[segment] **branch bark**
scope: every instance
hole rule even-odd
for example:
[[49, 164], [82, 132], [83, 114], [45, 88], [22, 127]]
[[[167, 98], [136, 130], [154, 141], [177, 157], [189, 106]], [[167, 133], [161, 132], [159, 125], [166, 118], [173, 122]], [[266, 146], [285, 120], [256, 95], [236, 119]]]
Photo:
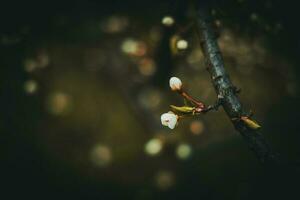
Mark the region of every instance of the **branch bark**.
[[273, 162], [278, 163], [278, 158], [269, 145], [263, 135], [256, 131], [249, 128], [242, 121], [232, 120], [235, 118], [239, 118], [247, 115], [237, 95], [236, 88], [232, 83], [229, 76], [226, 71], [224, 65], [223, 59], [218, 45], [216, 36], [212, 25], [212, 21], [209, 15], [205, 10], [199, 10], [197, 14], [197, 30], [199, 34], [200, 42], [201, 47], [204, 54], [212, 82], [218, 97], [223, 97], [221, 104], [235, 128], [242, 136], [250, 148], [255, 154], [261, 163], [266, 163]]

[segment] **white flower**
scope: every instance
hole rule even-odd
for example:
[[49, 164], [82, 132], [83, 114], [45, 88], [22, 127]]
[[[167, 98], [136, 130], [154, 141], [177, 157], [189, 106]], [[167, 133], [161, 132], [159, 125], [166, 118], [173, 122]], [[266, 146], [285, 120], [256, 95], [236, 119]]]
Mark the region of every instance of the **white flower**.
[[165, 17], [164, 16], [162, 20], [162, 24], [164, 24], [164, 25], [169, 27], [173, 25], [174, 23], [174, 19], [170, 16], [166, 16]]
[[169, 81], [169, 84], [171, 88], [173, 91], [180, 90], [181, 90], [182, 84], [181, 80], [179, 78], [175, 77], [171, 77]]
[[188, 46], [188, 42], [185, 40], [182, 39], [177, 41], [176, 45], [179, 50], [183, 50], [187, 49]]
[[165, 113], [161, 115], [161, 121], [162, 125], [167, 126], [171, 129], [174, 129], [176, 125], [178, 120], [178, 116], [175, 114], [171, 112], [167, 113]]

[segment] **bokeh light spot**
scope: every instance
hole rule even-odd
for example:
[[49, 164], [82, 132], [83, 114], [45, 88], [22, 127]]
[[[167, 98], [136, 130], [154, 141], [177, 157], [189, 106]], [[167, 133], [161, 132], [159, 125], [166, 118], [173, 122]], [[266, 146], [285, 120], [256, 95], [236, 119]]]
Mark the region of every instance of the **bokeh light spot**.
[[178, 40], [176, 44], [176, 47], [180, 50], [184, 50], [188, 48], [188, 42], [186, 40], [180, 39], [182, 40]]
[[151, 156], [155, 156], [155, 155], [159, 154], [162, 149], [163, 145], [161, 140], [156, 138], [152, 138], [154, 139], [151, 139], [146, 143], [144, 148], [145, 152], [146, 153]]
[[99, 167], [105, 167], [109, 165], [111, 163], [112, 159], [112, 153], [110, 148], [104, 145], [96, 145], [91, 151], [90, 156], [92, 163]]
[[143, 42], [132, 39], [125, 39], [122, 44], [121, 46], [121, 50], [125, 53], [134, 56], [141, 56], [145, 55], [146, 51], [147, 51], [147, 47], [145, 43]]
[[175, 21], [174, 21], [173, 17], [169, 16], [165, 16], [164, 18], [163, 16], [162, 23], [162, 24], [169, 27], [173, 25]]
[[49, 55], [43, 50], [39, 52], [37, 56], [38, 67], [43, 68], [47, 67], [49, 65], [50, 61]]
[[190, 157], [192, 152], [192, 149], [190, 145], [186, 144], [181, 144], [177, 146], [176, 150], [176, 154], [178, 158], [184, 160]]
[[140, 62], [138, 68], [139, 66], [139, 70], [142, 75], [146, 76], [150, 76], [154, 74], [156, 70], [156, 66], [154, 61], [150, 58], [143, 58]]
[[156, 185], [159, 189], [163, 190], [167, 190], [172, 187], [175, 183], [175, 178], [174, 174], [171, 171], [163, 170], [161, 171], [160, 171], [156, 174], [155, 179]]
[[127, 18], [123, 16], [110, 16], [105, 20], [102, 22], [101, 22], [100, 26], [102, 31], [108, 33], [118, 33], [124, 31], [128, 26], [129, 22]]
[[190, 123], [190, 131], [195, 135], [201, 135], [199, 134], [203, 133], [204, 129], [204, 125], [202, 121], [196, 120]]
[[36, 93], [36, 92], [38, 89], [38, 83], [34, 80], [29, 80], [25, 82], [24, 85], [24, 89], [27, 94], [32, 94]]
[[38, 66], [36, 61], [32, 59], [26, 59], [24, 62], [24, 70], [27, 72], [33, 72]]
[[250, 16], [251, 21], [257, 21], [258, 19], [258, 15], [256, 13], [252, 13]]
[[154, 89], [148, 89], [143, 91], [139, 94], [138, 99], [139, 103], [144, 107], [149, 109], [153, 109], [157, 107], [160, 104], [161, 100], [161, 96], [160, 92]]
[[47, 102], [48, 109], [51, 114], [58, 115], [65, 114], [69, 112], [71, 108], [71, 97], [67, 94], [61, 92], [57, 92], [52, 94], [48, 97]]

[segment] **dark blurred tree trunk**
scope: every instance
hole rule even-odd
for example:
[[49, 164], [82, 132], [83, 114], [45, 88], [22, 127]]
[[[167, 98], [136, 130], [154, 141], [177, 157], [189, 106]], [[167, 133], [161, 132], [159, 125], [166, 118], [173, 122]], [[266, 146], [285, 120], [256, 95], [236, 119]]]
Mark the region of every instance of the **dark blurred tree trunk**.
[[162, 37], [158, 46], [157, 47], [154, 60], [155, 59], [157, 63], [157, 70], [155, 76], [152, 77], [150, 81], [155, 86], [161, 87], [162, 86], [166, 86], [166, 82], [168, 82], [170, 78], [171, 77], [175, 67], [172, 52], [170, 46], [170, 38], [172, 38], [172, 36], [176, 34], [176, 28], [181, 21], [183, 21], [186, 17], [186, 13], [188, 9], [188, 1], [185, 1], [175, 0], [170, 2], [168, 6], [168, 10], [166, 14], [171, 16], [175, 19], [175, 23], [177, 26], [170, 26], [172, 27], [163, 26], [162, 33]]

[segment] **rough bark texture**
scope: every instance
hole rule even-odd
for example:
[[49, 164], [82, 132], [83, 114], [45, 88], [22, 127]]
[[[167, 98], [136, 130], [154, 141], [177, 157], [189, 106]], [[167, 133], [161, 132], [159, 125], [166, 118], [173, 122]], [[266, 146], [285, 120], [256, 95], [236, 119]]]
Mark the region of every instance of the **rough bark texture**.
[[262, 163], [277, 162], [277, 156], [273, 152], [263, 136], [255, 130], [249, 129], [243, 121], [234, 120], [232, 119], [247, 115], [237, 95], [236, 90], [231, 81], [229, 76], [226, 72], [224, 65], [223, 59], [218, 45], [216, 36], [209, 16], [206, 12], [201, 10], [197, 15], [197, 29], [199, 32], [200, 41], [201, 45], [206, 61], [209, 73], [216, 92], [219, 97], [223, 97], [221, 104], [228, 116], [232, 122], [235, 128], [242, 136], [247, 143], [251, 150], [255, 153], [257, 157]]

